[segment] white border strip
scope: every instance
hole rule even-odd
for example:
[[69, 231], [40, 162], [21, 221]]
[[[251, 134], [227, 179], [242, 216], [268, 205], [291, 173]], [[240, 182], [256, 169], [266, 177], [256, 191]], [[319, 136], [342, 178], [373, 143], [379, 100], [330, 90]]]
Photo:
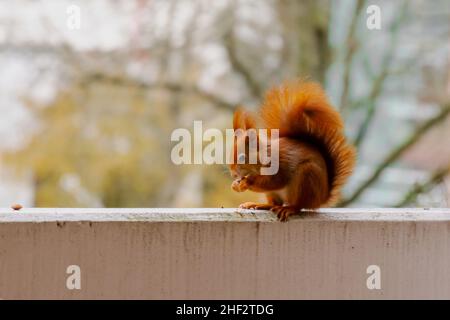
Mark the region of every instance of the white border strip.
[[[100, 222], [169, 222], [214, 221], [253, 222], [277, 222], [275, 215], [267, 211], [243, 210], [228, 208], [224, 209], [210, 208], [25, 208], [18, 211], [8, 208], [0, 208], [0, 223], [29, 222], [81, 221]], [[373, 209], [361, 208], [338, 208], [334, 209], [321, 209], [316, 212], [306, 212], [301, 216], [294, 216], [289, 220], [294, 221], [389, 221], [450, 221], [450, 208], [377, 208]]]

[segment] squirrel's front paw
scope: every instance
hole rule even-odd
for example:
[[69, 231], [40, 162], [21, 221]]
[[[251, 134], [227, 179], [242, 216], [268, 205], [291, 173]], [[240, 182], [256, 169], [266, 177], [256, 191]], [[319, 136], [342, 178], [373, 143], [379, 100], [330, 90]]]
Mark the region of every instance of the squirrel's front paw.
[[231, 186], [234, 191], [241, 192], [246, 191], [249, 187], [249, 182], [247, 178], [248, 177], [243, 177], [243, 178], [235, 180], [232, 184]]
[[242, 203], [239, 207], [241, 209], [249, 209], [264, 210], [268, 210], [272, 208], [273, 206], [272, 204], [262, 203], [248, 202], [244, 202], [246, 203]]

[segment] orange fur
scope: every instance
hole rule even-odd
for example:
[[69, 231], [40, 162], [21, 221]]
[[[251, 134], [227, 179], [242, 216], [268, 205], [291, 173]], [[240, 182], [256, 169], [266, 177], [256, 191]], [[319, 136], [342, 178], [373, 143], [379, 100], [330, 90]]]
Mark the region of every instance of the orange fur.
[[[233, 176], [237, 178], [233, 183], [233, 189], [237, 191], [251, 190], [257, 192], [266, 192], [269, 204], [244, 203], [241, 207], [248, 208], [270, 208], [277, 213], [281, 220], [286, 220], [288, 216], [303, 208], [315, 208], [334, 205], [339, 199], [341, 189], [353, 170], [356, 155], [353, 147], [348, 144], [343, 131], [344, 125], [339, 113], [331, 106], [324, 91], [319, 84], [311, 82], [293, 81], [272, 89], [268, 92], [259, 112], [259, 128], [279, 129], [280, 159], [280, 171], [274, 176], [262, 176], [254, 173], [259, 171], [259, 165], [241, 164], [234, 164], [230, 166]], [[239, 109], [234, 116], [233, 122], [234, 128], [246, 130], [257, 126], [257, 118]], [[272, 201], [274, 193], [283, 191], [282, 201], [284, 205]]]
[[302, 141], [312, 139], [314, 143], [321, 144], [323, 156], [328, 159], [328, 173], [330, 184], [329, 196], [326, 202], [321, 206], [332, 206], [339, 200], [341, 188], [353, 171], [356, 155], [354, 148], [347, 143], [343, 130], [344, 126], [340, 115], [329, 103], [326, 94], [319, 84], [313, 82], [293, 81], [273, 89], [268, 92], [260, 112], [263, 122], [263, 128], [276, 128], [280, 130], [280, 137], [288, 137]]

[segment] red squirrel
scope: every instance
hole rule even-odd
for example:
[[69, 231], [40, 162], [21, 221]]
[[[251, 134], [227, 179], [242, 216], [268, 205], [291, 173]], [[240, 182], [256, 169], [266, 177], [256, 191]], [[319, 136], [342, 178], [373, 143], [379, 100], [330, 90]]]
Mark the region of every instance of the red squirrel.
[[[238, 139], [245, 139], [245, 135], [235, 137], [233, 157], [235, 161], [230, 166], [231, 175], [235, 179], [232, 184], [232, 189], [238, 192], [248, 190], [265, 193], [267, 198], [267, 203], [244, 202], [239, 208], [269, 210], [276, 213], [280, 221], [285, 221], [293, 214], [300, 213], [301, 209], [315, 209], [321, 207], [333, 206], [339, 199], [341, 189], [353, 170], [355, 163], [356, 153], [353, 147], [347, 143], [344, 133], [344, 126], [340, 115], [330, 104], [324, 91], [318, 83], [299, 81], [285, 83], [268, 91], [258, 114], [254, 115], [240, 109], [234, 112], [233, 123], [234, 130], [240, 129], [246, 132], [250, 129], [278, 129], [279, 136], [278, 140], [279, 160], [277, 173], [273, 175], [261, 175], [260, 170], [263, 165], [259, 161], [254, 164], [244, 163], [240, 164], [236, 162], [237, 157], [249, 158], [251, 151], [246, 148], [245, 155], [237, 155]], [[248, 146], [248, 141], [240, 141]]]

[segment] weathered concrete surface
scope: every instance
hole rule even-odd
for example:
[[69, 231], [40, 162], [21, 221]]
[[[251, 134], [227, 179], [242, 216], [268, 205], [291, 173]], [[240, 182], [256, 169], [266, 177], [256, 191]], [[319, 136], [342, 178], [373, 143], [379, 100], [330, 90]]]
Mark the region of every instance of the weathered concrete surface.
[[[270, 213], [261, 212], [256, 215], [246, 212], [240, 214], [231, 209], [24, 209], [15, 213], [10, 209], [0, 209], [0, 299], [20, 298], [67, 298], [146, 299], [161, 298], [184, 299], [265, 299], [361, 298], [366, 299], [393, 298], [450, 298], [450, 209], [445, 209], [330, 209], [282, 223], [276, 222]], [[69, 290], [66, 286], [66, 267], [77, 264], [81, 269], [81, 290]], [[368, 265], [378, 265], [381, 269], [381, 290], [369, 290], [366, 285]]]

